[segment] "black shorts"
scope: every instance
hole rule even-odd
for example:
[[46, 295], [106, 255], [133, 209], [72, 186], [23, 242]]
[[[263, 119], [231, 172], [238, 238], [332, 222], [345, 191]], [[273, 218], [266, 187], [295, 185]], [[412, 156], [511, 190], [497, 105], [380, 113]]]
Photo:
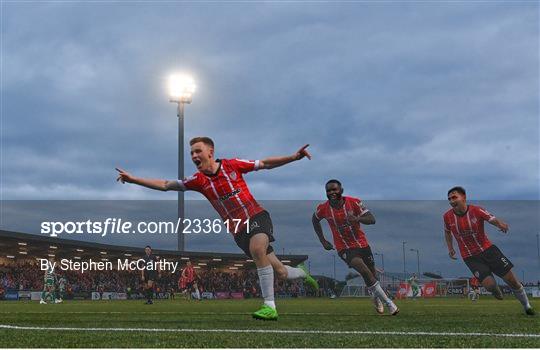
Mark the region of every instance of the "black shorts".
[[154, 271], [144, 271], [144, 278], [145, 278], [144, 282], [152, 281], [156, 281], [158, 274]]
[[[249, 248], [250, 239], [256, 234], [261, 233], [266, 234], [269, 238], [269, 242], [274, 242], [272, 221], [269, 213], [265, 210], [257, 214], [249, 219], [249, 227], [235, 236], [235, 241], [237, 245], [241, 248], [248, 257], [252, 258]], [[270, 244], [267, 249], [267, 255], [274, 251]]]
[[351, 265], [352, 260], [356, 257], [360, 257], [363, 261], [366, 266], [371, 269], [375, 266], [373, 255], [370, 246], [363, 248], [355, 248], [342, 250], [338, 252], [339, 257], [346, 262], [349, 267], [353, 267]]
[[473, 274], [480, 282], [493, 273], [498, 276], [501, 277], [507, 274], [513, 267], [513, 265], [507, 257], [494, 245], [493, 245], [481, 253], [464, 259], [465, 264], [467, 265]]

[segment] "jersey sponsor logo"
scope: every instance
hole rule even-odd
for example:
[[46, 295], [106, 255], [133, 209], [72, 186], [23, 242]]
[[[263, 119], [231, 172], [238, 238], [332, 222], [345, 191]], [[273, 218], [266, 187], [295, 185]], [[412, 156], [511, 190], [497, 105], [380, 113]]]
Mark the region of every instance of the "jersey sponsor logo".
[[348, 223], [344, 223], [341, 225], [337, 225], [337, 228], [339, 232], [343, 234], [343, 232], [342, 231], [347, 229], [352, 228], [352, 225]]
[[220, 198], [221, 201], [225, 201], [235, 196], [241, 192], [241, 189], [237, 189], [232, 192], [222, 196]]
[[461, 236], [472, 236], [478, 234], [474, 231], [472, 230], [463, 230], [459, 233], [461, 233]]

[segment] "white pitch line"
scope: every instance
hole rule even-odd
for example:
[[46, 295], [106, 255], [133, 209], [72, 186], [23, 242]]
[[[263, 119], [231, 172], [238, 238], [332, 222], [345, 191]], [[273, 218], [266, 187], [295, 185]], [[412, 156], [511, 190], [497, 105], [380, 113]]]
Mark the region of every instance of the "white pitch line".
[[[216, 312], [187, 312], [179, 310], [180, 311], [60, 311], [56, 312], [38, 311], [5, 312], [0, 312], [0, 315], [5, 314], [27, 314], [50, 315], [77, 314], [104, 314], [108, 315], [121, 314], [129, 314], [133, 315], [142, 314], [171, 315], [173, 314], [178, 315], [191, 315], [212, 316], [216, 316]], [[324, 312], [281, 312], [280, 315], [307, 316], [365, 316], [365, 314], [339, 314]], [[248, 312], [242, 312], [220, 312], [219, 315], [252, 315]]]
[[70, 331], [96, 331], [105, 332], [109, 331], [114, 332], [162, 332], [185, 333], [243, 333], [286, 334], [317, 334], [340, 335], [411, 335], [434, 336], [481, 336], [504, 337], [533, 338], [540, 338], [540, 334], [484, 333], [448, 332], [434, 332], [412, 331], [340, 331], [318, 330], [294, 330], [272, 329], [199, 329], [183, 328], [179, 329], [169, 328], [100, 328], [66, 327], [45, 327], [27, 326], [5, 325], [0, 325], [0, 329], [23, 330]]

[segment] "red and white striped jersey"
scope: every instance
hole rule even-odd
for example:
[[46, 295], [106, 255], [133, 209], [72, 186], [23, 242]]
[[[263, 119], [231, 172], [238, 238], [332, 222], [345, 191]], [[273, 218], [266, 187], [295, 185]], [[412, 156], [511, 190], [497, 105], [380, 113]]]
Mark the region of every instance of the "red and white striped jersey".
[[466, 212], [462, 215], [458, 215], [451, 209], [446, 212], [443, 217], [444, 219], [445, 231], [451, 232], [458, 243], [461, 256], [465, 258], [479, 254], [484, 251], [492, 245], [484, 230], [484, 221], [489, 221], [496, 218], [486, 210], [481, 207], [473, 205], [468, 205]]
[[[263, 211], [263, 207], [259, 205], [250, 192], [248, 186], [243, 178], [243, 174], [259, 169], [259, 160], [227, 159], [218, 160], [220, 166], [216, 174], [212, 175], [207, 175], [201, 172], [198, 172], [187, 178], [178, 181], [183, 190], [190, 190], [199, 192], [205, 196], [218, 213], [224, 222], [229, 220], [230, 225], [227, 227], [232, 231], [233, 235], [240, 233], [246, 228], [246, 221], [250, 218]], [[242, 220], [238, 226], [232, 219]]]
[[363, 204], [360, 199], [351, 197], [343, 196], [344, 202], [342, 208], [333, 208], [328, 200], [318, 205], [315, 214], [318, 219], [326, 219], [331, 229], [336, 250], [339, 252], [346, 249], [359, 248], [364, 248], [368, 246], [368, 242], [365, 234], [359, 222], [352, 222], [347, 219], [347, 213], [357, 216], [363, 215], [369, 211]]
[[195, 279], [195, 271], [193, 267], [194, 266], [186, 266], [183, 271], [182, 276], [185, 280], [185, 282], [190, 283], [194, 281]]

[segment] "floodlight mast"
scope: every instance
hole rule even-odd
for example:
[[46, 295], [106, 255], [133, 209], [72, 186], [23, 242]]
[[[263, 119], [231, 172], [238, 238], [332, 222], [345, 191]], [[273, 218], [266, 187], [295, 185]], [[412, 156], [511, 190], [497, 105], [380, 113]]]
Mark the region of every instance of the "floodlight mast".
[[[184, 178], [184, 114], [185, 104], [192, 104], [192, 96], [195, 90], [195, 86], [193, 78], [185, 75], [172, 75], [169, 80], [169, 93], [170, 95], [169, 102], [177, 104], [178, 130], [178, 179], [180, 180]], [[177, 250], [181, 252], [185, 250], [185, 241], [183, 231], [183, 220], [185, 217], [185, 200], [183, 191], [178, 191], [178, 218], [179, 222], [177, 235], [178, 239], [177, 244]]]

